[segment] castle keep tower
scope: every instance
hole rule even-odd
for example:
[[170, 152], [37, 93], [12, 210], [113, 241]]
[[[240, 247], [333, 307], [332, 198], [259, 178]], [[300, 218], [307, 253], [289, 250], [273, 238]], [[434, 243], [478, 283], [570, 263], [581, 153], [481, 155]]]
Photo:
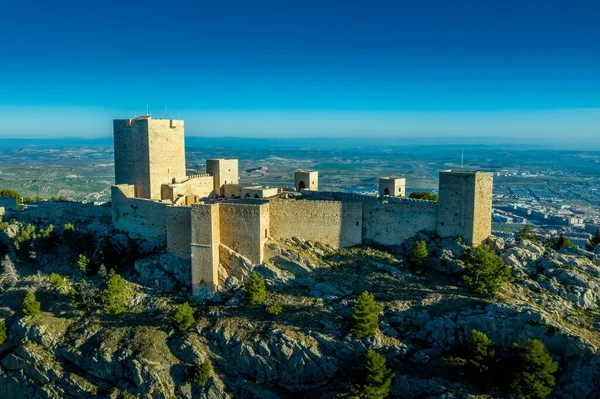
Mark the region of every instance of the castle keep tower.
[[448, 170], [440, 171], [439, 182], [439, 203], [437, 228], [439, 236], [446, 237], [454, 237], [460, 235], [467, 244], [477, 245], [481, 243], [491, 235], [492, 192], [493, 180], [493, 173], [485, 172]]
[[214, 194], [218, 196], [224, 196], [224, 185], [237, 184], [239, 183], [238, 166], [238, 159], [211, 159], [207, 161], [206, 168], [207, 172], [213, 176]]
[[154, 120], [149, 115], [134, 119], [114, 120], [115, 184], [127, 184], [135, 186], [134, 197], [161, 200], [161, 184], [184, 180], [186, 176], [184, 140], [184, 122], [180, 120]]
[[394, 177], [379, 177], [379, 196], [405, 197], [406, 182], [406, 178]]
[[295, 173], [295, 187], [296, 191], [300, 191], [305, 189], [307, 190], [318, 191], [318, 171], [302, 170], [297, 170]]

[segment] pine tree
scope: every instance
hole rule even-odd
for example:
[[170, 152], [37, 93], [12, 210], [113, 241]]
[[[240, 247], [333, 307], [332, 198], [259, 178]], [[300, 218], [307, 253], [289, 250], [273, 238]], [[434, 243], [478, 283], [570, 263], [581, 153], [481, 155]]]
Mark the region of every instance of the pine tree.
[[489, 339], [487, 335], [476, 330], [472, 330], [466, 346], [467, 370], [475, 377], [476, 381], [486, 383], [491, 379], [491, 373], [496, 362], [496, 357], [495, 344]]
[[465, 264], [465, 270], [462, 275], [463, 281], [470, 286], [473, 291], [479, 294], [492, 294], [497, 292], [503, 284], [510, 278], [511, 274], [510, 269], [499, 256], [497, 256], [491, 247], [487, 245], [480, 245], [480, 246], [468, 249], [465, 253], [463, 257]]
[[85, 255], [81, 254], [80, 254], [78, 258], [78, 265], [80, 273], [82, 277], [86, 276], [89, 270], [89, 267], [90, 261]]
[[205, 362], [198, 363], [188, 369], [187, 379], [192, 382], [200, 386], [205, 386], [207, 383], [211, 373], [212, 369], [210, 362], [204, 361]]
[[544, 399], [549, 396], [555, 384], [555, 379], [553, 375], [558, 369], [558, 365], [546, 351], [543, 344], [537, 340], [531, 340], [523, 347], [519, 347], [516, 343], [510, 347], [509, 363], [507, 368], [510, 372], [508, 388], [509, 393], [518, 399]]
[[252, 271], [249, 281], [246, 283], [244, 291], [245, 296], [249, 304], [254, 305], [259, 304], [263, 304], [266, 300], [266, 287], [264, 279], [260, 278], [256, 272]]
[[363, 396], [368, 399], [385, 399], [389, 394], [392, 381], [394, 377], [393, 371], [386, 366], [386, 359], [371, 348], [367, 351], [365, 369], [366, 373], [365, 382], [363, 386]]
[[361, 339], [367, 339], [373, 337], [379, 329], [379, 315], [383, 310], [383, 306], [376, 302], [373, 295], [365, 291], [358, 298], [353, 307], [353, 312], [350, 318], [350, 333]]
[[578, 247], [570, 241], [567, 237], [566, 238], [562, 232], [556, 239], [550, 241], [550, 247], [556, 251], [559, 251], [564, 248], [571, 248], [575, 249]]
[[177, 325], [179, 330], [183, 332], [187, 331], [195, 324], [194, 313], [193, 308], [189, 305], [190, 304], [186, 302], [177, 306], [174, 316], [174, 321]]
[[2, 345], [6, 341], [8, 337], [7, 330], [5, 322], [5, 320], [0, 320], [0, 345]]
[[595, 234], [591, 237], [589, 239], [587, 243], [586, 244], [586, 249], [589, 251], [594, 251], [595, 247], [600, 244], [600, 229], [597, 229]]
[[526, 240], [537, 243], [538, 241], [537, 237], [534, 235], [532, 226], [528, 224], [526, 224], [520, 231], [517, 235], [517, 241], [522, 242], [520, 241]]
[[103, 291], [101, 296], [104, 303], [104, 309], [106, 314], [119, 314], [125, 311], [128, 300], [128, 296], [126, 290], [126, 281], [119, 275], [112, 270], [111, 270], [108, 275], [105, 288]]
[[39, 314], [41, 310], [41, 306], [40, 302], [36, 300], [35, 294], [32, 292], [28, 292], [25, 296], [23, 303], [23, 311], [26, 315], [31, 316], [35, 316]]
[[51, 285], [55, 288], [60, 288], [63, 286], [64, 282], [64, 281], [63, 277], [56, 273], [51, 273], [51, 274], [49, 277], [49, 281]]
[[422, 274], [425, 270], [427, 266], [428, 253], [427, 246], [425, 241], [420, 240], [415, 242], [412, 247], [410, 257], [410, 268], [413, 273], [417, 275]]

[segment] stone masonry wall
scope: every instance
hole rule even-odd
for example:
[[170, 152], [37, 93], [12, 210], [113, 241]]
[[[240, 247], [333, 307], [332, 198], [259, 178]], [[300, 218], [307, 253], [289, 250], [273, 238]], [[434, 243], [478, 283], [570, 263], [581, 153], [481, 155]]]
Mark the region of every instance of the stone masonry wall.
[[191, 279], [192, 293], [197, 296], [201, 289], [206, 288], [209, 294], [214, 292], [218, 288], [219, 278], [218, 274], [219, 262], [220, 229], [219, 212], [219, 204], [195, 204], [191, 206], [191, 213], [192, 227], [191, 232], [192, 236], [191, 253]]
[[363, 240], [387, 246], [399, 245], [405, 240], [412, 237], [418, 232], [422, 230], [426, 230], [435, 231], [437, 219], [437, 203], [428, 201], [411, 200], [407, 199], [402, 201], [392, 202], [374, 203], [372, 202], [364, 203], [363, 218]]
[[188, 206], [179, 206], [175, 207], [171, 206], [167, 208], [166, 216], [167, 220], [166, 224], [167, 230], [167, 251], [173, 256], [183, 259], [189, 260], [191, 256], [191, 249], [190, 245], [191, 241], [191, 208]]
[[269, 201], [251, 200], [243, 202], [220, 203], [220, 228], [221, 242], [232, 250], [249, 259], [254, 265], [262, 262], [264, 258], [264, 245], [269, 235]]
[[169, 183], [175, 179], [179, 181], [185, 180], [186, 176], [185, 159], [184, 134], [184, 123], [180, 120], [155, 120], [153, 119], [149, 121], [148, 146], [149, 150], [150, 174], [150, 198], [157, 199], [161, 199], [161, 188], [162, 184]]
[[493, 177], [492, 173], [478, 173], [476, 176], [475, 197], [474, 210], [473, 235], [472, 242], [477, 245], [482, 243], [491, 235], [492, 227], [491, 222], [493, 190]]
[[115, 185], [128, 184], [135, 185], [135, 192], [134, 196], [142, 198], [150, 198], [150, 185], [148, 147], [148, 119], [135, 119], [133, 120], [114, 120], [113, 124], [114, 134], [115, 179]]
[[362, 203], [358, 202], [324, 201], [300, 200], [275, 200], [270, 202], [270, 234], [275, 239], [289, 238], [296, 236], [307, 240], [318, 241], [337, 247], [346, 247], [360, 244], [362, 240]]
[[162, 184], [162, 199], [174, 200], [181, 196], [195, 195], [202, 198], [210, 196], [213, 192], [213, 176], [206, 176], [192, 177], [180, 183], [172, 184]]
[[167, 208], [166, 204], [147, 199], [135, 198], [129, 197], [133, 194], [134, 188], [130, 185], [119, 185], [111, 187], [113, 225], [117, 228], [135, 234], [137, 234], [166, 243], [166, 216]]

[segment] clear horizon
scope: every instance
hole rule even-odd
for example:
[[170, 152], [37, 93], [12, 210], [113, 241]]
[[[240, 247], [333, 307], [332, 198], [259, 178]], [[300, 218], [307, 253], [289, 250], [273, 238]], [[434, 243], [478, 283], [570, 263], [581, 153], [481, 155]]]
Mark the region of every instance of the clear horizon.
[[148, 105], [151, 115], [185, 120], [187, 135], [227, 137], [374, 137], [383, 138], [428, 137], [512, 137], [555, 142], [594, 141], [600, 132], [600, 26], [596, 20], [600, 4], [588, 1], [532, 1], [524, 3], [511, 0], [503, 2], [460, 1], [451, 3], [390, 1], [302, 2], [302, 6], [269, 1], [216, 3], [183, 1], [166, 7], [162, 1], [133, 2], [73, 3], [59, 1], [32, 7], [14, 1], [3, 6], [8, 17], [0, 27], [0, 34], [11, 40], [0, 41], [0, 137], [104, 137], [112, 134], [112, 120], [144, 115]]

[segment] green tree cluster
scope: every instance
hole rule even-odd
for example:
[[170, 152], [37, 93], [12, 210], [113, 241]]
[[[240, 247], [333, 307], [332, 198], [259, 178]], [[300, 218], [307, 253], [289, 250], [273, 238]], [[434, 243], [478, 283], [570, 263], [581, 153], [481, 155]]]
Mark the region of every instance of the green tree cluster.
[[593, 251], [595, 247], [595, 246], [600, 244], [600, 229], [597, 229], [595, 234], [591, 237], [589, 239], [587, 243], [586, 244], [586, 249], [589, 251]]
[[104, 311], [108, 314], [120, 314], [126, 310], [128, 299], [128, 295], [126, 289], [126, 280], [115, 272], [114, 270], [111, 270], [107, 277], [105, 289], [102, 292], [101, 296], [104, 303]]
[[427, 262], [429, 255], [426, 242], [421, 240], [414, 242], [411, 249], [410, 256], [410, 268], [413, 273], [417, 275], [422, 274], [426, 270], [427, 266]]
[[4, 344], [8, 338], [7, 328], [6, 325], [5, 320], [0, 320], [0, 345]]
[[38, 315], [41, 311], [41, 306], [40, 302], [36, 300], [35, 294], [32, 292], [28, 292], [25, 296], [23, 303], [23, 312], [28, 316], [34, 316]]
[[561, 233], [558, 237], [548, 240], [545, 242], [545, 246], [549, 247], [555, 250], [555, 251], [559, 251], [564, 248], [568, 248], [577, 249], [577, 246], [570, 241], [569, 238], [565, 237], [563, 233]]
[[256, 272], [252, 271], [249, 281], [245, 284], [244, 289], [244, 294], [248, 303], [252, 305], [261, 304], [265, 303], [266, 297], [266, 287], [264, 279], [260, 278]]
[[28, 224], [20, 228], [16, 236], [12, 239], [12, 243], [17, 253], [22, 254], [29, 252], [34, 236], [36, 230], [35, 226], [31, 224]]
[[492, 374], [497, 361], [496, 355], [495, 344], [488, 338], [486, 334], [476, 330], [472, 330], [466, 345], [467, 370], [471, 375], [476, 376], [476, 381], [482, 383], [490, 382]]
[[394, 372], [386, 366], [386, 358], [379, 354], [374, 349], [369, 349], [366, 354], [365, 371], [366, 371], [365, 382], [362, 388], [364, 398], [371, 399], [384, 399], [389, 395], [392, 382], [394, 377]]
[[269, 305], [268, 305], [266, 309], [267, 313], [268, 313], [275, 316], [279, 315], [283, 310], [283, 309], [279, 301], [274, 301]]
[[497, 256], [492, 248], [487, 245], [481, 245], [466, 250], [463, 256], [463, 260], [465, 264], [465, 269], [461, 276], [463, 281], [476, 293], [487, 295], [497, 293], [502, 285], [510, 278], [511, 274], [510, 269], [499, 256]]
[[366, 291], [365, 290], [358, 298], [353, 307], [353, 312], [349, 319], [350, 329], [350, 333], [361, 339], [367, 339], [373, 337], [379, 329], [379, 315], [383, 310], [383, 306], [376, 302], [374, 296]]
[[533, 228], [531, 225], [527, 224], [518, 232], [516, 237], [519, 242], [526, 240], [537, 243], [538, 239], [534, 233]]
[[190, 305], [186, 302], [177, 306], [174, 314], [173, 319], [179, 331], [184, 332], [188, 331], [195, 323], [194, 313], [193, 309]]
[[212, 369], [212, 365], [207, 361], [203, 361], [205, 362], [198, 363], [192, 366], [188, 369], [187, 380], [196, 384], [201, 387], [206, 385], [210, 376]]
[[433, 194], [430, 192], [425, 191], [423, 192], [412, 192], [409, 194], [409, 198], [416, 199], [418, 199], [430, 201], [438, 201], [438, 196], [437, 194]]
[[7, 189], [4, 189], [0, 190], [0, 197], [10, 197], [15, 198], [17, 203], [19, 204], [22, 203], [21, 195], [16, 191], [14, 190]]
[[80, 274], [83, 277], [87, 276], [89, 270], [90, 260], [89, 258], [82, 254], [80, 254], [77, 261]]
[[555, 379], [553, 375], [558, 369], [558, 365], [546, 351], [544, 346], [539, 340], [530, 340], [527, 344], [521, 347], [514, 343], [510, 349], [509, 367], [506, 368], [510, 370], [508, 386], [508, 392], [518, 399], [544, 399], [549, 396], [555, 384]]
[[62, 287], [64, 284], [64, 278], [58, 274], [56, 273], [51, 273], [49, 277], [49, 281], [52, 287], [57, 288], [57, 289]]
[[32, 198], [30, 197], [23, 197], [22, 199], [22, 203], [32, 203], [43, 202], [44, 200], [45, 199], [39, 196], [36, 196]]
[[468, 375], [476, 385], [483, 385], [496, 384], [509, 394], [518, 399], [543, 399], [549, 396], [555, 383], [553, 374], [558, 370], [558, 365], [545, 350], [544, 346], [539, 340], [530, 340], [523, 347], [513, 342], [506, 358], [499, 357], [494, 343], [482, 332], [473, 329], [465, 346]]

